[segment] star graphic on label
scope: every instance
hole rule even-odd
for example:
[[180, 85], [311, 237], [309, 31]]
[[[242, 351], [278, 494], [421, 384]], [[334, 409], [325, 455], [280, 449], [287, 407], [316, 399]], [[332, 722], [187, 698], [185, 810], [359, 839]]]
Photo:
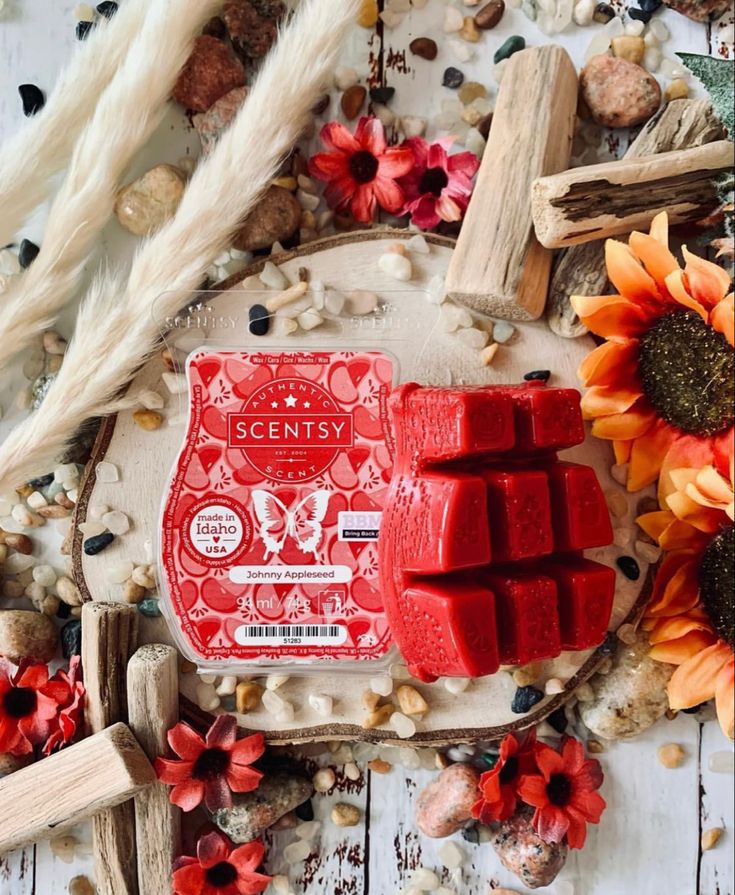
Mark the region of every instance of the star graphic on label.
[[311, 402], [307, 401], [304, 401], [303, 403], [303, 407], [307, 409], [311, 407]]
[[277, 409], [279, 405], [278, 406], [278, 402], [274, 400], [271, 404], [271, 406], [273, 409]]
[[284, 403], [286, 407], [293, 408], [297, 405], [297, 399], [293, 395], [289, 395], [284, 399]]

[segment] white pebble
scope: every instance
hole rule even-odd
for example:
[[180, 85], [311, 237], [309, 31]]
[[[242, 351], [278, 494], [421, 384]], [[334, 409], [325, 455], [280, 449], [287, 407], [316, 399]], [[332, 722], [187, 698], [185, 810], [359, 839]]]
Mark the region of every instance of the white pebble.
[[445, 281], [443, 277], [439, 275], [435, 275], [430, 280], [428, 284], [426, 297], [430, 304], [441, 305], [446, 296], [446, 290]]
[[267, 690], [263, 693], [262, 702], [264, 707], [268, 713], [274, 716], [279, 723], [288, 723], [293, 719], [295, 712], [293, 705], [273, 691]]
[[313, 212], [317, 209], [320, 203], [320, 198], [316, 195], [300, 189], [296, 194], [298, 200], [302, 208]]
[[486, 346], [491, 335], [487, 332], [472, 327], [459, 330], [457, 335], [468, 347], [479, 350]]
[[594, 36], [589, 45], [585, 53], [585, 62], [589, 61], [594, 56], [606, 53], [610, 46], [611, 36], [602, 30]]
[[395, 121], [396, 117], [395, 113], [387, 106], [379, 103], [372, 103], [372, 113], [379, 119], [386, 129], [392, 127]]
[[36, 510], [48, 505], [48, 502], [42, 493], [38, 491], [35, 491], [27, 497], [26, 502], [29, 508]]
[[467, 151], [471, 152], [477, 157], [482, 159], [487, 145], [486, 140], [476, 127], [470, 127], [464, 139], [464, 145]]
[[86, 3], [79, 3], [74, 9], [74, 16], [77, 21], [92, 22], [95, 20], [95, 11], [92, 6]]
[[440, 880], [435, 872], [425, 867], [420, 867], [412, 872], [410, 878], [410, 885], [416, 888], [421, 892], [432, 892], [440, 885]]
[[419, 254], [428, 255], [430, 252], [430, 248], [428, 243], [423, 235], [419, 233], [417, 233], [406, 242], [406, 248], [410, 251]]
[[165, 405], [164, 397], [158, 392], [152, 389], [143, 389], [138, 395], [138, 401], [145, 409], [154, 410], [162, 409]]
[[273, 319], [271, 332], [275, 337], [279, 338], [288, 336], [295, 332], [298, 328], [297, 320], [278, 314]]
[[375, 693], [382, 696], [389, 696], [393, 691], [393, 678], [389, 675], [382, 675], [371, 678], [369, 684], [371, 690]]
[[470, 678], [460, 677], [443, 678], [443, 685], [447, 691], [455, 695], [465, 691], [468, 687], [471, 681]]
[[130, 578], [134, 569], [134, 565], [132, 561], [121, 561], [110, 563], [106, 567], [106, 578], [109, 583], [116, 584], [122, 584]]
[[464, 17], [461, 11], [455, 7], [451, 6], [448, 6], [445, 11], [443, 30], [447, 33], [459, 32], [462, 28], [464, 23]]
[[312, 781], [315, 791], [321, 794], [326, 794], [335, 786], [336, 780], [336, 775], [334, 769], [330, 767], [320, 768], [313, 776]]
[[294, 830], [295, 835], [300, 839], [309, 841], [314, 839], [321, 829], [321, 823], [317, 820], [300, 823]]
[[50, 588], [57, 582], [57, 576], [53, 568], [49, 565], [45, 564], [37, 565], [33, 570], [33, 580], [43, 587]]
[[204, 684], [199, 684], [196, 689], [196, 701], [198, 706], [205, 711], [214, 711], [220, 706], [220, 700], [214, 691], [212, 687]]
[[426, 131], [428, 122], [426, 118], [409, 115], [403, 116], [400, 120], [400, 126], [405, 137], [409, 138], [423, 135]]
[[447, 43], [455, 58], [460, 62], [468, 62], [471, 58], [473, 54], [469, 44], [456, 38], [450, 38]]
[[344, 308], [346, 300], [345, 296], [341, 292], [331, 289], [326, 294], [324, 300], [324, 309], [330, 314], [334, 316], [339, 316], [342, 312]]
[[266, 261], [262, 270], [259, 276], [262, 282], [270, 288], [280, 290], [286, 290], [289, 285], [287, 278], [277, 266], [270, 261]]
[[271, 887], [276, 895], [289, 895], [290, 891], [290, 882], [287, 876], [283, 875], [277, 875], [272, 877], [271, 883]]
[[333, 712], [333, 699], [329, 696], [321, 694], [310, 694], [308, 700], [310, 707], [321, 717], [330, 717]]
[[650, 32], [657, 38], [660, 43], [667, 41], [671, 36], [668, 28], [661, 18], [655, 18], [650, 21], [649, 28]]
[[20, 525], [25, 528], [29, 527], [33, 527], [34, 521], [33, 513], [23, 504], [20, 503], [13, 506], [11, 514], [12, 518]]
[[622, 19], [616, 16], [607, 22], [603, 27], [603, 32], [611, 38], [611, 39], [623, 35], [625, 30]]
[[340, 90], [344, 91], [355, 85], [359, 82], [359, 76], [357, 71], [353, 68], [345, 66], [339, 66], [335, 69], [334, 76], [334, 85]]
[[391, 664], [390, 673], [394, 681], [406, 681], [411, 679], [411, 675], [406, 665], [400, 662]]
[[395, 712], [391, 715], [390, 722], [391, 727], [401, 739], [406, 739], [412, 737], [416, 732], [416, 724], [412, 719], [400, 712]]
[[710, 755], [708, 759], [708, 767], [710, 771], [714, 773], [729, 774], [735, 773], [735, 754], [731, 751], [719, 751]]
[[447, 841], [441, 847], [438, 852], [438, 856], [445, 868], [452, 870], [461, 866], [466, 857], [464, 852], [455, 842]]
[[61, 464], [54, 469], [54, 481], [60, 483], [71, 480], [72, 481], [78, 481], [79, 477], [79, 471], [74, 463], [70, 464]]
[[595, 0], [579, 0], [574, 9], [573, 15], [574, 23], [581, 27], [586, 27], [592, 23], [595, 7]]
[[322, 317], [319, 312], [312, 308], [310, 308], [299, 314], [296, 319], [300, 327], [305, 331], [309, 331], [318, 327], [324, 322]]
[[34, 565], [35, 561], [33, 556], [15, 552], [8, 556], [3, 564], [3, 573], [11, 575], [21, 574], [29, 569]]
[[666, 57], [661, 60], [660, 69], [661, 74], [670, 79], [688, 79], [691, 73], [679, 62]]
[[345, 765], [343, 771], [346, 778], [354, 782], [359, 781], [361, 774], [359, 767], [354, 762], [350, 762]]
[[646, 24], [640, 20], [632, 20], [624, 26], [625, 34], [632, 36], [640, 36], [643, 32]]
[[495, 322], [493, 330], [493, 337], [495, 342], [502, 344], [507, 343], [513, 336], [516, 330], [514, 326], [508, 322], [503, 320]]
[[564, 692], [564, 685], [559, 678], [550, 678], [546, 683], [545, 687], [545, 691], [547, 695], [555, 695]]
[[283, 849], [283, 857], [287, 864], [295, 864], [303, 862], [307, 858], [311, 852], [311, 844], [305, 840], [298, 840], [295, 842], [291, 843]]
[[392, 277], [400, 281], [409, 281], [412, 276], [412, 267], [410, 259], [396, 252], [386, 252], [378, 259], [378, 266], [380, 270]]
[[121, 535], [127, 532], [130, 528], [130, 521], [128, 516], [124, 513], [120, 511], [115, 510], [106, 513], [102, 516], [101, 521], [107, 528], [112, 533], [116, 535]]
[[238, 683], [237, 677], [233, 675], [224, 675], [216, 689], [217, 696], [228, 696], [234, 694]]
[[632, 533], [629, 528], [621, 528], [623, 527], [614, 529], [613, 538], [613, 543], [617, 546], [622, 548], [627, 546], [632, 541]]
[[638, 540], [635, 545], [635, 550], [638, 556], [646, 562], [650, 564], [656, 563], [660, 559], [662, 551], [658, 545], [642, 540]]
[[76, 526], [87, 537], [93, 537], [105, 532], [106, 528], [100, 521], [88, 520]]
[[200, 672], [198, 676], [200, 681], [205, 684], [212, 685], [216, 683], [217, 679], [217, 675], [213, 673], [209, 672]]
[[289, 675], [279, 675], [273, 674], [266, 677], [266, 689], [272, 691], [278, 690], [281, 686], [289, 680]]
[[450, 302], [446, 302], [441, 306], [440, 313], [440, 326], [447, 332], [453, 332], [462, 327], [468, 327], [472, 326], [473, 320], [469, 311], [465, 308], [454, 304]]
[[100, 461], [95, 468], [97, 481], [101, 483], [117, 483], [120, 479], [118, 467], [113, 463], [106, 461]]

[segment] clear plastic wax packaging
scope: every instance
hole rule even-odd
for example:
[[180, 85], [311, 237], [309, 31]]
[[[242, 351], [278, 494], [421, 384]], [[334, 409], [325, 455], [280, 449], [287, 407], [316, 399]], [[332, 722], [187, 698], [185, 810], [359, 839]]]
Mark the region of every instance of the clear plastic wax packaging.
[[279, 334], [278, 316], [270, 318], [268, 335], [256, 336], [250, 330], [251, 306], [262, 307], [273, 293], [234, 292], [193, 295], [176, 318], [159, 321], [166, 345], [180, 372], [182, 437], [163, 498], [158, 528], [162, 610], [181, 652], [201, 669], [240, 674], [277, 670], [286, 673], [383, 671], [396, 658], [379, 585], [377, 542], [384, 503], [392, 471], [394, 448], [386, 401], [395, 385], [410, 379], [429, 334], [426, 321], [403, 318], [399, 312], [401, 292], [385, 300], [370, 316], [329, 318], [316, 330]]

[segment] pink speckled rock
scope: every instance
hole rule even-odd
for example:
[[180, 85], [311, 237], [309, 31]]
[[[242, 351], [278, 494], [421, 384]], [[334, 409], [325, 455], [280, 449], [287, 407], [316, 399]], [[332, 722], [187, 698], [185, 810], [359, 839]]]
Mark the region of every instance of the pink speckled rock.
[[591, 57], [580, 73], [580, 88], [582, 96], [595, 122], [601, 125], [614, 128], [635, 126], [648, 120], [659, 108], [661, 101], [661, 89], [656, 79], [641, 66], [623, 59], [603, 54]]
[[566, 843], [550, 844], [543, 841], [533, 829], [532, 824], [534, 809], [524, 805], [517, 813], [494, 829], [491, 839], [491, 843], [503, 865], [520, 879], [526, 887], [533, 889], [550, 885], [564, 867], [569, 852]]
[[227, 44], [210, 35], [203, 35], [196, 40], [193, 52], [181, 72], [173, 91], [173, 98], [185, 108], [198, 112], [205, 112], [219, 99], [232, 90], [245, 84], [246, 78], [244, 65]]
[[229, 126], [236, 116], [248, 93], [248, 87], [238, 87], [228, 93], [215, 102], [207, 112], [194, 116], [193, 121], [202, 143], [203, 154], [208, 154], [213, 148], [220, 136]]
[[709, 22], [718, 18], [732, 8], [732, 0], [664, 0], [664, 5], [668, 6], [681, 14], [695, 21], [702, 22]]
[[481, 772], [466, 764], [457, 763], [446, 768], [436, 779], [419, 794], [415, 808], [415, 816], [417, 825], [424, 834], [432, 838], [443, 838], [454, 834], [472, 819], [471, 810], [473, 805], [479, 798], [478, 788]]

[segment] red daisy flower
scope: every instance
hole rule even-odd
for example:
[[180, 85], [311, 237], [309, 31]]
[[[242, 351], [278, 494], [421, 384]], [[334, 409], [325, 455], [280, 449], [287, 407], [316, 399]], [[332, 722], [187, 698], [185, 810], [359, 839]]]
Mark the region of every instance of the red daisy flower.
[[536, 733], [534, 728], [522, 745], [514, 734], [507, 735], [502, 742], [498, 761], [492, 769], [482, 774], [479, 785], [481, 797], [472, 808], [472, 816], [486, 824], [507, 819], [515, 813], [517, 805], [518, 784], [522, 776], [532, 773], [537, 770], [535, 755]]
[[199, 838], [197, 845], [197, 857], [184, 856], [175, 861], [173, 877], [173, 895], [257, 895], [265, 890], [272, 878], [256, 871], [263, 861], [264, 847], [262, 841], [253, 841], [235, 849], [225, 835], [215, 832]]
[[406, 198], [402, 213], [409, 213], [413, 224], [424, 230], [433, 229], [442, 221], [449, 222], [459, 221], [464, 217], [473, 189], [472, 179], [479, 168], [480, 161], [472, 152], [463, 152], [452, 155], [447, 154], [455, 138], [444, 138], [431, 145], [420, 136], [405, 140], [404, 146], [410, 148], [414, 156], [414, 165], [408, 174], [399, 179], [399, 184], [404, 191]]
[[237, 728], [235, 718], [225, 714], [218, 716], [204, 739], [185, 723], [178, 723], [167, 734], [170, 747], [181, 760], [156, 759], [155, 768], [161, 782], [174, 786], [169, 799], [184, 811], [191, 811], [204, 801], [210, 811], [232, 806], [232, 792], [248, 792], [258, 788], [262, 773], [249, 766], [265, 752], [263, 735], [259, 733], [240, 740], [236, 739]]
[[0, 658], [0, 753], [10, 753], [17, 756], [31, 753], [34, 746], [43, 743], [50, 735], [60, 705], [64, 701], [66, 689], [62, 682], [50, 679], [47, 665], [23, 659], [14, 674], [12, 665], [6, 658]]
[[48, 756], [54, 751], [72, 742], [83, 718], [85, 689], [80, 677], [80, 656], [72, 656], [68, 673], [62, 669], [58, 670], [51, 680], [62, 684], [65, 688], [65, 696], [59, 704], [60, 710], [57, 719], [57, 726], [52, 731], [43, 748], [44, 755]]
[[551, 843], [559, 843], [566, 837], [570, 848], [583, 848], [586, 838], [586, 822], [598, 823], [607, 804], [597, 791], [603, 783], [603, 774], [599, 761], [586, 759], [582, 743], [572, 737], [564, 737], [560, 753], [550, 747], [540, 743], [536, 747], [536, 760], [541, 774], [523, 776], [517, 793], [523, 801], [536, 808], [532, 824], [542, 840]]
[[383, 126], [378, 118], [361, 117], [353, 135], [339, 122], [330, 122], [323, 127], [320, 135], [323, 143], [331, 151], [317, 154], [309, 160], [309, 170], [312, 176], [327, 183], [325, 197], [328, 204], [341, 213], [349, 209], [356, 221], [367, 223], [372, 222], [377, 205], [391, 214], [400, 214], [404, 201], [404, 193], [395, 179], [409, 173], [414, 163], [414, 153], [408, 148], [388, 147]]

